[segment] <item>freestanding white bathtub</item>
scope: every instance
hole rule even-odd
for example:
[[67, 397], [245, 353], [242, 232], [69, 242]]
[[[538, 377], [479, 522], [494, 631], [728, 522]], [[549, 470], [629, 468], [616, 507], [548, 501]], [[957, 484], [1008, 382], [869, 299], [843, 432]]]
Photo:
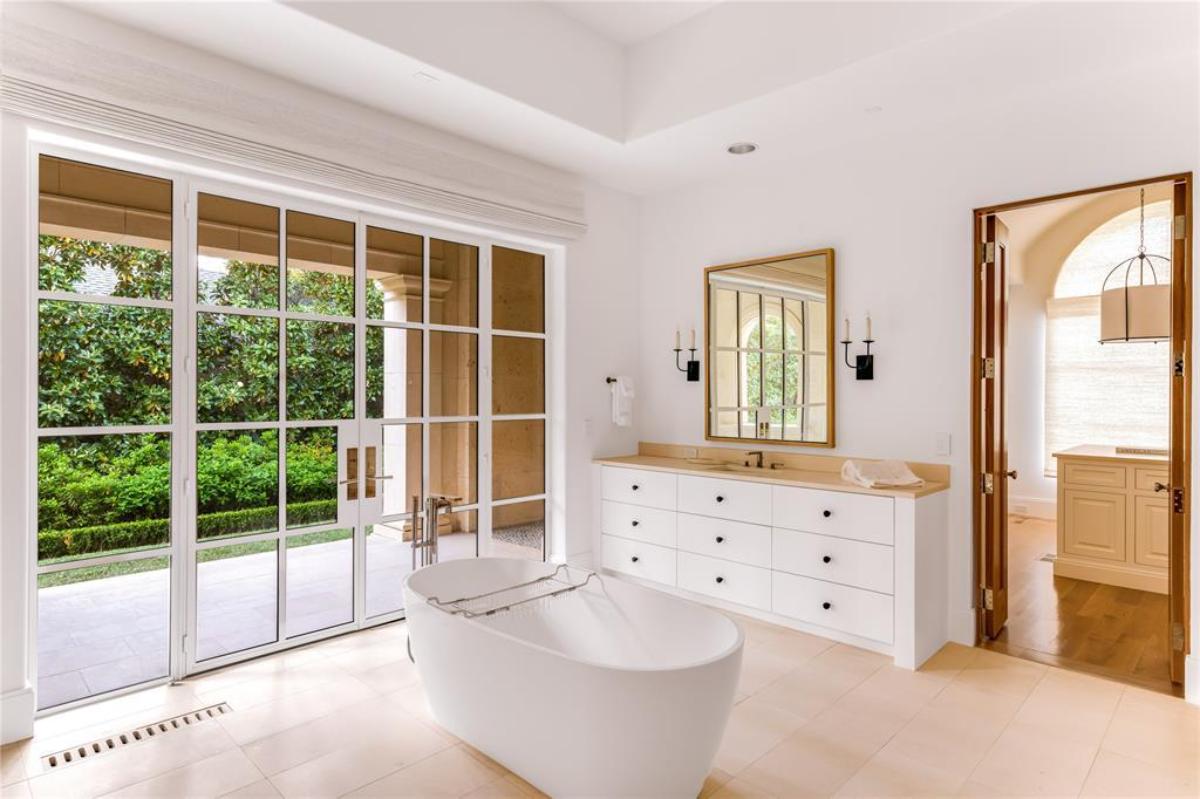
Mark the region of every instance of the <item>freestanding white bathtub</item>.
[[[708, 608], [611, 577], [593, 578], [586, 587], [488, 616], [453, 615], [429, 602], [430, 596], [449, 601], [525, 582], [555, 571], [552, 564], [505, 558], [480, 558], [439, 563], [411, 573], [404, 582], [411, 649], [434, 716], [440, 725], [553, 797], [695, 797], [699, 793], [722, 737], [733, 703], [742, 657], [743, 633], [732, 620]], [[571, 570], [572, 581], [579, 583], [588, 572]]]

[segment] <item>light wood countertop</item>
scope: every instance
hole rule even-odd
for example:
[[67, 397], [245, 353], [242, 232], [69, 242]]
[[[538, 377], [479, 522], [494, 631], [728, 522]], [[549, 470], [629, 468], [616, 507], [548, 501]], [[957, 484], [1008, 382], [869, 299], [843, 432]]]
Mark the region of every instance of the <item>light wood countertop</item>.
[[1071, 458], [1126, 463], [1141, 463], [1159, 466], [1165, 466], [1169, 464], [1169, 456], [1162, 454], [1154, 454], [1127, 452], [1118, 452], [1116, 447], [1107, 445], [1081, 445], [1053, 453], [1054, 458]]
[[618, 457], [598, 458], [593, 461], [599, 464], [646, 470], [693, 474], [707, 477], [838, 491], [869, 495], [919, 498], [947, 490], [948, 484], [943, 482], [926, 481], [922, 486], [906, 487], [868, 488], [844, 481], [838, 471], [831, 471], [784, 468], [776, 469], [739, 467], [731, 469], [716, 465], [690, 463], [688, 459], [646, 455], [631, 455]]

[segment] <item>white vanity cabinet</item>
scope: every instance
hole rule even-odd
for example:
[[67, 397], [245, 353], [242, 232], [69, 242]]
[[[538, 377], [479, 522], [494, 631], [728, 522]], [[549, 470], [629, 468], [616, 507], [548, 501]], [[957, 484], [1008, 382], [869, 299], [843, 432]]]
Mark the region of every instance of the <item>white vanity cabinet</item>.
[[945, 492], [872, 492], [826, 478], [820, 487], [797, 484], [771, 474], [742, 471], [728, 476], [682, 468], [642, 469], [610, 462], [597, 463], [601, 565], [607, 570], [638, 578], [658, 588], [769, 621], [893, 655], [897, 665], [915, 669], [948, 640], [946, 586], [947, 513]]

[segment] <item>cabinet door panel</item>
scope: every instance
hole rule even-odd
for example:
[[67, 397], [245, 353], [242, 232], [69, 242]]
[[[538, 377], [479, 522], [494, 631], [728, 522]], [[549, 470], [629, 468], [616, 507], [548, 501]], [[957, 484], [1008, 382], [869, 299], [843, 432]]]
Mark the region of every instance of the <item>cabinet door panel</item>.
[[1126, 534], [1127, 530], [1126, 499], [1125, 495], [1080, 490], [1068, 488], [1063, 493], [1065, 506], [1060, 510], [1064, 515], [1064, 550], [1066, 554], [1118, 561], [1126, 560]]
[[1167, 499], [1160, 497], [1145, 497], [1139, 496], [1134, 498], [1135, 560], [1139, 565], [1164, 568], [1169, 567], [1169, 536], [1170, 510]]

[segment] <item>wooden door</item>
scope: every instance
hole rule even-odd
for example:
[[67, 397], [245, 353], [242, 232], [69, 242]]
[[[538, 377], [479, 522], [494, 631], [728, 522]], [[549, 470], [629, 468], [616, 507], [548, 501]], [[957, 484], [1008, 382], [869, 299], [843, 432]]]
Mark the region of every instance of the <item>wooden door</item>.
[[976, 387], [981, 424], [977, 428], [980, 432], [977, 456], [980, 527], [982, 534], [980, 572], [980, 629], [983, 636], [993, 639], [1000, 634], [1007, 620], [1008, 561], [1007, 556], [1007, 469], [1005, 378], [1005, 361], [1008, 293], [1007, 276], [1007, 228], [994, 213], [982, 219], [978, 264], [978, 276], [980, 283], [977, 333], [979, 360]]
[[1191, 383], [1188, 373], [1192, 367], [1190, 340], [1191, 307], [1190, 264], [1191, 214], [1190, 180], [1176, 180], [1173, 189], [1173, 200], [1171, 349], [1174, 367], [1171, 384], [1170, 457], [1171, 504], [1169, 545], [1170, 625], [1170, 674], [1173, 682], [1183, 683], [1185, 656], [1188, 650], [1187, 608], [1189, 600], [1188, 563], [1190, 488], [1189, 484]]

